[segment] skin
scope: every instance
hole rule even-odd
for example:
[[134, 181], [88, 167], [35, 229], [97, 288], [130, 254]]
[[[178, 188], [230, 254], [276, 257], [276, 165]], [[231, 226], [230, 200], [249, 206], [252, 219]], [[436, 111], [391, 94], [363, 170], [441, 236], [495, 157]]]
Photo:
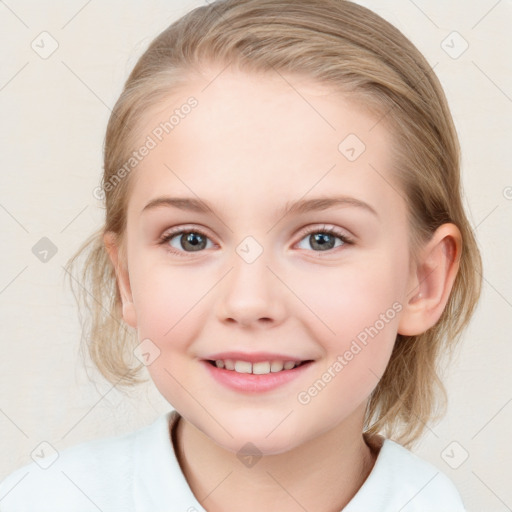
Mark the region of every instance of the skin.
[[[188, 86], [152, 109], [140, 123], [140, 143], [192, 94], [200, 103], [139, 164], [129, 179], [136, 180], [127, 206], [126, 259], [122, 258], [114, 234], [105, 234], [105, 244], [116, 270], [123, 301], [123, 319], [137, 331], [140, 342], [148, 337], [161, 353], [147, 368], [158, 390], [183, 417], [177, 428], [179, 462], [192, 491], [207, 511], [267, 510], [332, 512], [342, 509], [358, 491], [374, 465], [376, 458], [362, 436], [365, 406], [389, 360], [397, 333], [416, 335], [434, 325], [443, 311], [456, 275], [461, 246], [460, 232], [452, 223], [441, 226], [425, 246], [417, 263], [410, 260], [407, 208], [393, 181], [390, 151], [392, 136], [385, 124], [338, 93], [300, 77], [274, 74], [250, 74], [213, 68], [202, 78], [192, 78]], [[229, 350], [281, 352], [316, 361], [301, 377], [273, 391], [253, 395], [234, 391], [214, 381], [199, 360], [216, 352]], [[298, 393], [308, 389], [347, 349], [359, 333], [379, 319], [395, 302], [402, 308], [307, 405], [297, 401]], [[377, 214], [352, 205], [299, 214], [277, 215], [287, 201], [342, 194], [368, 203]], [[202, 198], [215, 207], [215, 214], [191, 212], [163, 206], [140, 213], [149, 200], [162, 196]], [[207, 235], [207, 247], [196, 252], [180, 243], [180, 234], [162, 246], [157, 241], [172, 228], [182, 226], [188, 232], [198, 228]], [[354, 242], [346, 245], [336, 237], [332, 249], [322, 252], [303, 228], [316, 227], [319, 234], [324, 226], [336, 228]], [[339, 143], [352, 132], [367, 146], [364, 152], [352, 163], [338, 150]], [[246, 263], [235, 250], [250, 234], [264, 251], [253, 263]], [[236, 454], [250, 440], [264, 456], [251, 468], [242, 464]]]

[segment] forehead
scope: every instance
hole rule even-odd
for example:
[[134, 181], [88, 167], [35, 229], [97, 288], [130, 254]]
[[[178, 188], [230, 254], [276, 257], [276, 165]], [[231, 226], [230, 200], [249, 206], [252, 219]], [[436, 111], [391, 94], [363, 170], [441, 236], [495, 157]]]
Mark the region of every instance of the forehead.
[[248, 73], [226, 70], [213, 70], [201, 78], [196, 77], [149, 110], [141, 121], [137, 148], [150, 138], [155, 145], [138, 165], [135, 174], [136, 184], [131, 202], [141, 209], [148, 200], [162, 194], [162, 186], [175, 195], [195, 196], [213, 202], [223, 202], [228, 196], [246, 205], [257, 198], [283, 202], [309, 194], [324, 195], [330, 192], [359, 194], [361, 200], [375, 201], [381, 199], [397, 200], [397, 187], [392, 185], [391, 134], [377, 116], [334, 89], [299, 76], [274, 73]]

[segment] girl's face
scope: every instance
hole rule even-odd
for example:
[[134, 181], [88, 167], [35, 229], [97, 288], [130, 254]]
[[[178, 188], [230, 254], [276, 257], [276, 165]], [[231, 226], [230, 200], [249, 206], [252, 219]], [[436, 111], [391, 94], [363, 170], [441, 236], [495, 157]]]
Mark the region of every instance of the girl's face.
[[[306, 80], [278, 74], [246, 74], [218, 69], [204, 83], [198, 79], [147, 114], [141, 125], [137, 166], [133, 170], [134, 187], [127, 206], [127, 275], [124, 279], [124, 319], [137, 329], [140, 345], [138, 350], [160, 392], [184, 418], [221, 446], [235, 453], [249, 441], [265, 454], [282, 453], [338, 427], [346, 435], [361, 436], [365, 404], [387, 366], [400, 325], [401, 311], [410, 296], [408, 229], [406, 207], [391, 173], [390, 136], [383, 123], [337, 93]], [[303, 368], [287, 371], [293, 378], [268, 390], [235, 389], [214, 377], [216, 371], [205, 361], [230, 350], [252, 355], [263, 352], [277, 355], [264, 360], [291, 358], [298, 361], [313, 360]], [[268, 375], [252, 379], [268, 381]]]

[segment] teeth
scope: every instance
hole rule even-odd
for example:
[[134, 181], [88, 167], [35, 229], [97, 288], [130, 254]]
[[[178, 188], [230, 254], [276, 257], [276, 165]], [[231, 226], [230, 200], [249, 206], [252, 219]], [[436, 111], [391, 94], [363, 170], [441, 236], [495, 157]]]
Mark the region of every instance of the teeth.
[[[267, 374], [271, 372], [272, 370], [272, 363], [268, 362], [256, 362], [258, 363], [253, 363], [252, 368], [252, 373], [255, 374]], [[274, 366], [274, 372], [279, 371], [283, 368], [279, 368], [282, 364], [278, 362], [273, 362]]]
[[284, 364], [280, 361], [273, 361], [270, 366], [270, 371], [272, 372], [276, 372], [280, 371], [284, 368]]
[[235, 365], [234, 370], [239, 373], [252, 373], [252, 365], [250, 362], [240, 361], [235, 361]]
[[223, 368], [241, 373], [249, 373], [261, 375], [265, 374], [278, 372], [283, 370], [289, 370], [300, 364], [300, 362], [290, 361], [283, 362], [281, 361], [272, 361], [258, 362], [253, 364], [246, 361], [236, 361], [228, 359], [226, 360], [216, 360], [215, 364], [217, 368]]

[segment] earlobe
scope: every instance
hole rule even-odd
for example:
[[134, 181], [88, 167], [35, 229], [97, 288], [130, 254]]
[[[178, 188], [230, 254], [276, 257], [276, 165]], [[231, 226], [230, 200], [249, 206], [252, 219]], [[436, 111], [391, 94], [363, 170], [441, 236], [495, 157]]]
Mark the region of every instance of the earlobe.
[[458, 271], [462, 244], [462, 237], [458, 227], [450, 222], [439, 227], [431, 238], [425, 245], [411, 274], [406, 292], [405, 303], [398, 327], [398, 333], [403, 335], [410, 336], [421, 334], [434, 325], [439, 320], [448, 300]]
[[130, 283], [126, 263], [122, 260], [115, 233], [111, 232], [104, 233], [103, 239], [106, 250], [113, 265], [115, 270], [118, 285], [122, 301], [122, 314], [125, 322], [132, 327], [136, 328], [137, 325], [135, 307], [133, 302]]

